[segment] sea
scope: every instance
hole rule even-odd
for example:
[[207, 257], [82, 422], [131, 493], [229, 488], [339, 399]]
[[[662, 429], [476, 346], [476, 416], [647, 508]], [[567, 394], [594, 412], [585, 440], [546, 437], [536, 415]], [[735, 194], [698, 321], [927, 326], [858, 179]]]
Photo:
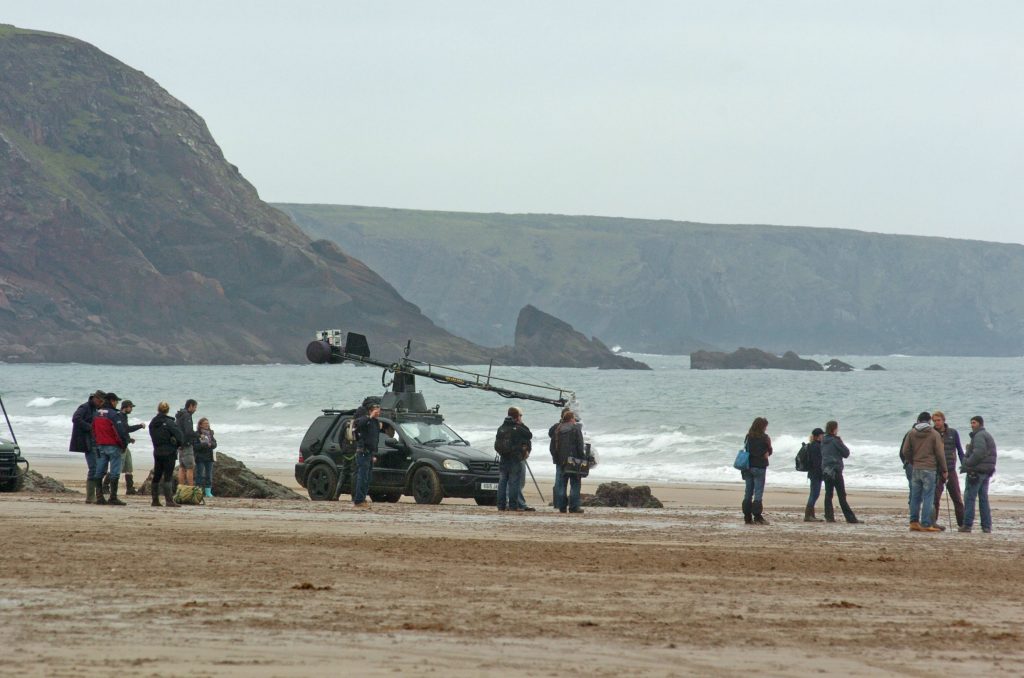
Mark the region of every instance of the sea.
[[[781, 486], [806, 486], [806, 476], [794, 470], [794, 455], [811, 430], [834, 418], [851, 452], [844, 471], [848, 488], [906, 489], [906, 480], [897, 454], [900, 442], [920, 411], [940, 409], [967, 444], [970, 416], [982, 414], [998, 446], [998, 469], [991, 486], [993, 493], [1024, 494], [1024, 444], [1017, 435], [1024, 430], [1024, 358], [879, 356], [810, 356], [822, 362], [837, 357], [857, 368], [845, 373], [768, 370], [690, 370], [688, 356], [625, 354], [651, 365], [652, 371], [519, 367], [494, 367], [491, 375], [523, 383], [509, 386], [520, 391], [550, 396], [541, 386], [561, 388], [575, 393], [575, 406], [600, 460], [590, 478], [645, 482], [740, 483], [732, 462], [754, 417], [766, 416], [774, 450], [767, 482]], [[137, 404], [131, 422], [144, 424], [155, 414], [158, 401], [170, 402], [172, 415], [190, 397], [200, 402], [195, 418], [208, 417], [223, 451], [256, 468], [289, 468], [297, 461], [300, 441], [310, 422], [325, 408], [353, 408], [367, 395], [381, 395], [391, 375], [376, 367], [357, 365], [127, 366], [0, 363], [0, 395], [21, 447], [28, 460], [78, 459], [79, 455], [67, 452], [73, 411], [94, 389], [113, 391]], [[438, 404], [447, 424], [479, 450], [492, 450], [494, 434], [511, 403], [524, 409], [524, 420], [542, 440], [530, 462], [536, 476], [551, 477], [554, 471], [546, 452], [546, 430], [557, 420], [560, 408], [539, 402], [506, 399], [488, 391], [457, 388], [421, 378], [416, 383], [430, 407]], [[140, 430], [134, 450], [149, 450], [147, 436]], [[465, 370], [487, 373], [488, 366], [461, 366]], [[885, 371], [864, 371], [870, 364], [881, 364]], [[4, 422], [0, 421], [0, 437], [10, 437]], [[145, 467], [147, 457], [136, 453], [136, 463]]]

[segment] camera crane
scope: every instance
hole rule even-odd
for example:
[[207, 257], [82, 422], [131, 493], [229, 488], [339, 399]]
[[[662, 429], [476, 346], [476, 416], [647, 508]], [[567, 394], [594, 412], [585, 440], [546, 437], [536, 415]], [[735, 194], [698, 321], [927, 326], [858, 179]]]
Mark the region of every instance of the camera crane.
[[[351, 362], [382, 367], [382, 386], [391, 388], [382, 401], [381, 408], [417, 412], [430, 412], [426, 406], [422, 394], [416, 392], [414, 379], [418, 376], [461, 388], [470, 388], [493, 392], [505, 398], [528, 400], [563, 407], [575, 400], [575, 393], [567, 389], [502, 378], [492, 377], [490, 367], [486, 375], [448, 366], [426, 363], [410, 359], [411, 339], [406, 345], [403, 357], [397, 362], [386, 362], [371, 358], [368, 342], [364, 335], [335, 329], [318, 331], [315, 335], [316, 339], [308, 344], [306, 350], [307, 360], [317, 364], [334, 364]], [[513, 390], [511, 385], [524, 386], [549, 392], [551, 395], [539, 395]], [[388, 373], [394, 375], [391, 382], [386, 381]]]

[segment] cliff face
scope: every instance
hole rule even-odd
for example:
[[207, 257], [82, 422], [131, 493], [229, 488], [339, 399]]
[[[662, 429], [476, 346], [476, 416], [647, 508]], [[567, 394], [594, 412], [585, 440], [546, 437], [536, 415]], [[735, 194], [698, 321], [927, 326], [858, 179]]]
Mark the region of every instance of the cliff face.
[[390, 282], [444, 328], [486, 345], [508, 344], [514, 332], [507, 309], [533, 303], [585, 333], [638, 352], [683, 353], [715, 347], [727, 349], [753, 345], [776, 352], [792, 349], [800, 353], [984, 355], [1024, 355], [1024, 246], [951, 239], [886, 235], [834, 229], [721, 225], [579, 216], [455, 213], [323, 205], [281, 205], [308, 233], [332, 240], [375, 267], [380, 263], [384, 243], [400, 240], [405, 246], [393, 255]]
[[79, 40], [0, 25], [0, 360], [159, 363], [302, 361], [304, 348], [314, 330], [342, 326], [368, 335], [376, 355], [398, 354], [407, 338], [417, 338], [425, 359], [464, 362], [484, 362], [483, 350], [438, 328], [374, 272], [331, 242], [312, 240], [285, 215], [260, 200], [256, 191], [224, 157], [201, 118], [147, 77]]

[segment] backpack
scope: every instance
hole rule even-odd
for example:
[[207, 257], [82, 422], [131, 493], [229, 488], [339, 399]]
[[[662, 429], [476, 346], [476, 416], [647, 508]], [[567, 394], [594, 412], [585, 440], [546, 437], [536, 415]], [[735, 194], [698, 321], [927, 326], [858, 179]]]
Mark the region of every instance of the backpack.
[[497, 431], [494, 443], [494, 449], [502, 459], [510, 457], [514, 451], [512, 446], [511, 435], [513, 430], [512, 427], [502, 425]]
[[810, 464], [808, 448], [808, 443], [804, 442], [795, 457], [795, 470], [799, 472], [808, 472], [810, 469]]

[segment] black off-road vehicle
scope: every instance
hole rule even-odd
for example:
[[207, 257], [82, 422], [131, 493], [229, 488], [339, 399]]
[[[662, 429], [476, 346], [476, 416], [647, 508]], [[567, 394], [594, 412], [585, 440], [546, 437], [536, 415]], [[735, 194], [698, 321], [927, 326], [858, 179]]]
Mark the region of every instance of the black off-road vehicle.
[[[532, 384], [525, 385], [556, 392], [558, 397], [544, 397], [515, 391], [496, 385], [495, 381], [523, 384], [448, 367], [419, 363], [408, 359], [408, 343], [404, 358], [394, 364], [371, 359], [367, 341], [363, 335], [348, 333], [344, 339], [340, 329], [316, 332], [316, 339], [306, 347], [307, 359], [317, 364], [353, 362], [383, 367], [382, 384], [392, 388], [381, 397], [380, 421], [387, 426], [373, 466], [369, 494], [373, 501], [397, 502], [402, 495], [411, 495], [419, 504], [438, 504], [446, 497], [473, 498], [480, 505], [496, 505], [499, 474], [498, 459], [494, 452], [475, 449], [445, 423], [438, 406], [427, 408], [423, 395], [415, 390], [415, 377], [419, 375], [447, 385], [491, 391], [504, 397], [538, 401], [561, 407], [568, 403], [572, 392], [554, 387]], [[341, 493], [351, 493], [351, 477], [341, 480], [344, 457], [355, 454], [354, 444], [344, 432], [357, 411], [325, 409], [312, 423], [302, 441], [295, 473], [296, 481], [307, 490], [312, 500], [333, 500]], [[389, 372], [394, 376], [391, 382], [385, 381]]]
[[[22, 455], [1, 397], [0, 399], [0, 408], [6, 421], [7, 428], [10, 433], [10, 440], [0, 439], [0, 492], [16, 492], [22, 489], [24, 482], [24, 477], [30, 467]], [[22, 464], [25, 468], [21, 469]]]

